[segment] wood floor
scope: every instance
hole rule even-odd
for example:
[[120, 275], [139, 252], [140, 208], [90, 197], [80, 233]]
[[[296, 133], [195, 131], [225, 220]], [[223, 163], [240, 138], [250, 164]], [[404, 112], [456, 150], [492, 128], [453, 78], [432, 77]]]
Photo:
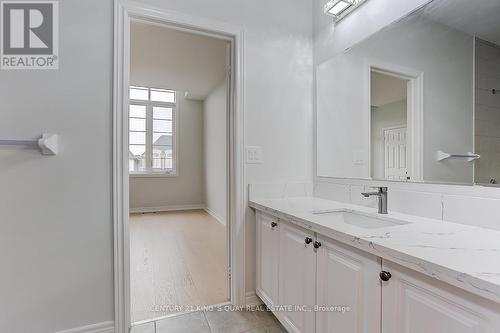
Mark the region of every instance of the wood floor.
[[130, 246], [131, 296], [131, 321], [135, 322], [152, 319], [176, 312], [183, 312], [191, 307], [219, 304], [227, 301], [228, 285], [226, 263], [226, 228], [203, 210], [190, 211], [141, 214], [130, 214]]

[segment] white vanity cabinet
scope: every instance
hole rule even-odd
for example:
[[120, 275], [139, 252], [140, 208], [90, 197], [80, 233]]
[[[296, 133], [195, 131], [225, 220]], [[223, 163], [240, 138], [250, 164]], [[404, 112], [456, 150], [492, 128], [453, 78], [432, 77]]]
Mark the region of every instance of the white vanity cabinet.
[[256, 251], [257, 255], [256, 260], [256, 292], [268, 307], [273, 307], [278, 300], [278, 272], [279, 266], [278, 262], [279, 258], [279, 228], [278, 219], [257, 211], [256, 216]]
[[383, 271], [390, 272], [391, 276], [390, 280], [382, 283], [382, 333], [441, 333], [445, 332], [462, 333], [500, 333], [500, 305], [476, 296], [437, 280], [390, 262], [383, 261]]
[[[380, 260], [376, 257], [325, 238], [316, 238], [313, 232], [257, 211], [256, 219], [257, 273], [256, 293], [272, 309], [288, 331], [296, 333], [327, 333], [334, 332], [365, 333], [380, 333], [380, 281], [378, 276], [381, 268]], [[322, 306], [321, 311], [315, 311], [315, 305]]]
[[317, 253], [317, 289], [316, 304], [320, 307], [316, 314], [316, 333], [342, 332], [357, 333], [380, 333], [381, 287], [379, 276], [382, 261], [377, 257], [363, 252], [351, 247], [319, 237], [321, 245]]
[[[312, 310], [315, 303], [316, 261], [316, 254], [313, 249], [314, 235], [313, 233], [285, 222], [280, 223], [280, 247], [279, 268], [279, 305], [285, 307], [285, 309], [280, 309], [277, 314], [283, 324], [289, 332], [299, 333], [300, 332], [305, 333], [314, 332], [314, 323], [315, 315]], [[299, 306], [299, 308], [287, 308], [290, 306]]]
[[485, 299], [443, 282], [342, 243], [335, 241], [289, 222], [257, 212], [257, 294], [270, 307], [287, 330], [294, 333], [452, 333], [500, 333], [500, 304]]

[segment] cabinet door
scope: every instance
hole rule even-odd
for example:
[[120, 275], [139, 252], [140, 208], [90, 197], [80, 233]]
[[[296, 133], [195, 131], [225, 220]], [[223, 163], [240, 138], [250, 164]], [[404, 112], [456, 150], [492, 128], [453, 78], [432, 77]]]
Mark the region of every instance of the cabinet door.
[[317, 321], [317, 333], [345, 332], [354, 333], [380, 333], [381, 287], [379, 275], [381, 268], [381, 262], [379, 258], [342, 244], [324, 239], [319, 239], [322, 245], [319, 249], [317, 259], [317, 301], [318, 307], [316, 315]]
[[313, 247], [313, 243], [306, 244], [306, 238], [313, 238], [313, 234], [305, 230], [287, 223], [280, 223], [280, 253], [279, 266], [280, 270], [279, 279], [279, 303], [278, 316], [283, 324], [289, 332], [295, 332], [310, 333], [314, 332], [314, 312], [309, 311], [313, 309], [315, 298], [316, 258], [316, 254]]
[[407, 269], [395, 264], [383, 261], [383, 270], [392, 273], [389, 281], [382, 283], [382, 325], [384, 333], [442, 333], [446, 332], [461, 333], [498, 333], [500, 329], [500, 305], [494, 303], [419, 273]]
[[257, 265], [256, 270], [257, 276], [256, 287], [258, 296], [262, 299], [267, 306], [271, 307], [275, 305], [278, 298], [278, 269], [279, 247], [279, 228], [277, 219], [257, 211], [256, 222], [256, 248], [257, 256], [256, 261]]

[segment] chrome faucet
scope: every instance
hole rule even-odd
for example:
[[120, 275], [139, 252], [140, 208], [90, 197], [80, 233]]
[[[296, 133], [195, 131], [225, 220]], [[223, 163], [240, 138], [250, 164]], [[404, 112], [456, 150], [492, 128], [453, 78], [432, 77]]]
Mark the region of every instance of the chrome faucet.
[[361, 193], [363, 196], [367, 198], [371, 196], [377, 196], [378, 198], [378, 213], [381, 214], [387, 214], [387, 200], [388, 198], [387, 187], [374, 187], [378, 189], [378, 191], [376, 192], [371, 192]]

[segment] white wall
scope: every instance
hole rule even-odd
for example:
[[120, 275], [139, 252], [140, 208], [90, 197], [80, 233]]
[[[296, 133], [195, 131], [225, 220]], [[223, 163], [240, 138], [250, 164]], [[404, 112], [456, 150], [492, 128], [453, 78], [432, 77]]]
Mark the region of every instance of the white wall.
[[475, 141], [476, 153], [480, 154], [481, 158], [475, 162], [475, 183], [488, 183], [493, 177], [500, 184], [500, 92], [494, 95], [492, 94], [491, 89], [500, 89], [500, 46], [496, 46], [477, 39], [476, 44], [476, 98], [475, 103], [476, 107], [475, 118]]
[[187, 92], [189, 99], [204, 100], [208, 95], [226, 75], [226, 40], [186, 32], [151, 24], [132, 22], [130, 34], [131, 42], [131, 62], [130, 67], [133, 72], [133, 77], [135, 84], [140, 85], [150, 84], [154, 87], [159, 86]]
[[[435, 158], [438, 150], [449, 151], [472, 151], [473, 144], [473, 37], [466, 34], [414, 15], [375, 34], [346, 52], [318, 66], [317, 73], [317, 148], [317, 167], [319, 176], [332, 177], [369, 178], [368, 156], [369, 150], [367, 137], [369, 125], [368, 109], [369, 101], [368, 83], [368, 66], [373, 60], [395, 66], [407, 68], [423, 74], [424, 79], [423, 88], [423, 180], [436, 182], [473, 183], [472, 164], [454, 160], [439, 162]], [[353, 163], [353, 151], [359, 151], [364, 158], [364, 164]]]
[[204, 102], [203, 110], [204, 124], [203, 136], [204, 150], [204, 168], [205, 190], [205, 201], [206, 209], [223, 224], [226, 224], [226, 213], [227, 209], [226, 205], [227, 173], [227, 160], [226, 156], [227, 152], [227, 86], [224, 80], [211, 92]]
[[[0, 276], [1, 309], [0, 331], [12, 333], [23, 332], [49, 332], [113, 320], [112, 147], [112, 71], [113, 49], [113, 2], [109, 0], [60, 1], [60, 69], [52, 71], [2, 71], [0, 78], [1, 121], [0, 130], [4, 138], [31, 138], [47, 131], [61, 134], [62, 153], [56, 157], [43, 157], [31, 151], [0, 151], [0, 260], [7, 269]], [[264, 164], [247, 166], [246, 182], [277, 180], [312, 179], [311, 155], [312, 139], [312, 18], [311, 1], [263, 0], [240, 2], [221, 0], [142, 0], [141, 3], [242, 26], [245, 32], [245, 139], [247, 144], [263, 146]], [[254, 219], [248, 209], [247, 227], [247, 290], [254, 290]]]
[[54, 332], [59, 330], [112, 320], [114, 312], [113, 301], [112, 167], [112, 1], [92, 0], [81, 1], [67, 0], [59, 2], [60, 20], [60, 64], [58, 70], [26, 70], [0, 71], [0, 131], [2, 138], [35, 138], [45, 131], [60, 134], [61, 153], [52, 157], [43, 156], [37, 151], [1, 148], [0, 153], [0, 260], [2, 267], [0, 278], [0, 332]]
[[371, 118], [371, 168], [372, 178], [377, 179], [385, 179], [385, 152], [384, 147], [385, 143], [383, 130], [387, 128], [402, 125], [407, 126], [407, 100], [402, 100], [404, 101], [395, 102], [380, 106], [372, 109]]
[[203, 102], [189, 100], [182, 97], [182, 93], [178, 92], [177, 118], [178, 122], [177, 145], [178, 153], [177, 176], [171, 177], [138, 177], [130, 176], [130, 210], [135, 211], [150, 208], [166, 209], [171, 208], [196, 206], [200, 207], [204, 206], [205, 199], [204, 186], [204, 158], [203, 135]]
[[408, 87], [408, 80], [402, 79], [398, 77], [380, 73], [375, 71], [371, 71], [370, 75], [371, 87], [370, 85], [371, 93], [370, 97], [371, 99], [371, 106], [380, 106], [388, 104], [406, 99]]
[[333, 19], [323, 13], [323, 8], [326, 0], [313, 0], [314, 48], [314, 61], [316, 64], [321, 63], [361, 41], [382, 28], [404, 16], [410, 12], [427, 3], [430, 0], [369, 0], [366, 2], [352, 14], [345, 18], [336, 25], [333, 24]]

